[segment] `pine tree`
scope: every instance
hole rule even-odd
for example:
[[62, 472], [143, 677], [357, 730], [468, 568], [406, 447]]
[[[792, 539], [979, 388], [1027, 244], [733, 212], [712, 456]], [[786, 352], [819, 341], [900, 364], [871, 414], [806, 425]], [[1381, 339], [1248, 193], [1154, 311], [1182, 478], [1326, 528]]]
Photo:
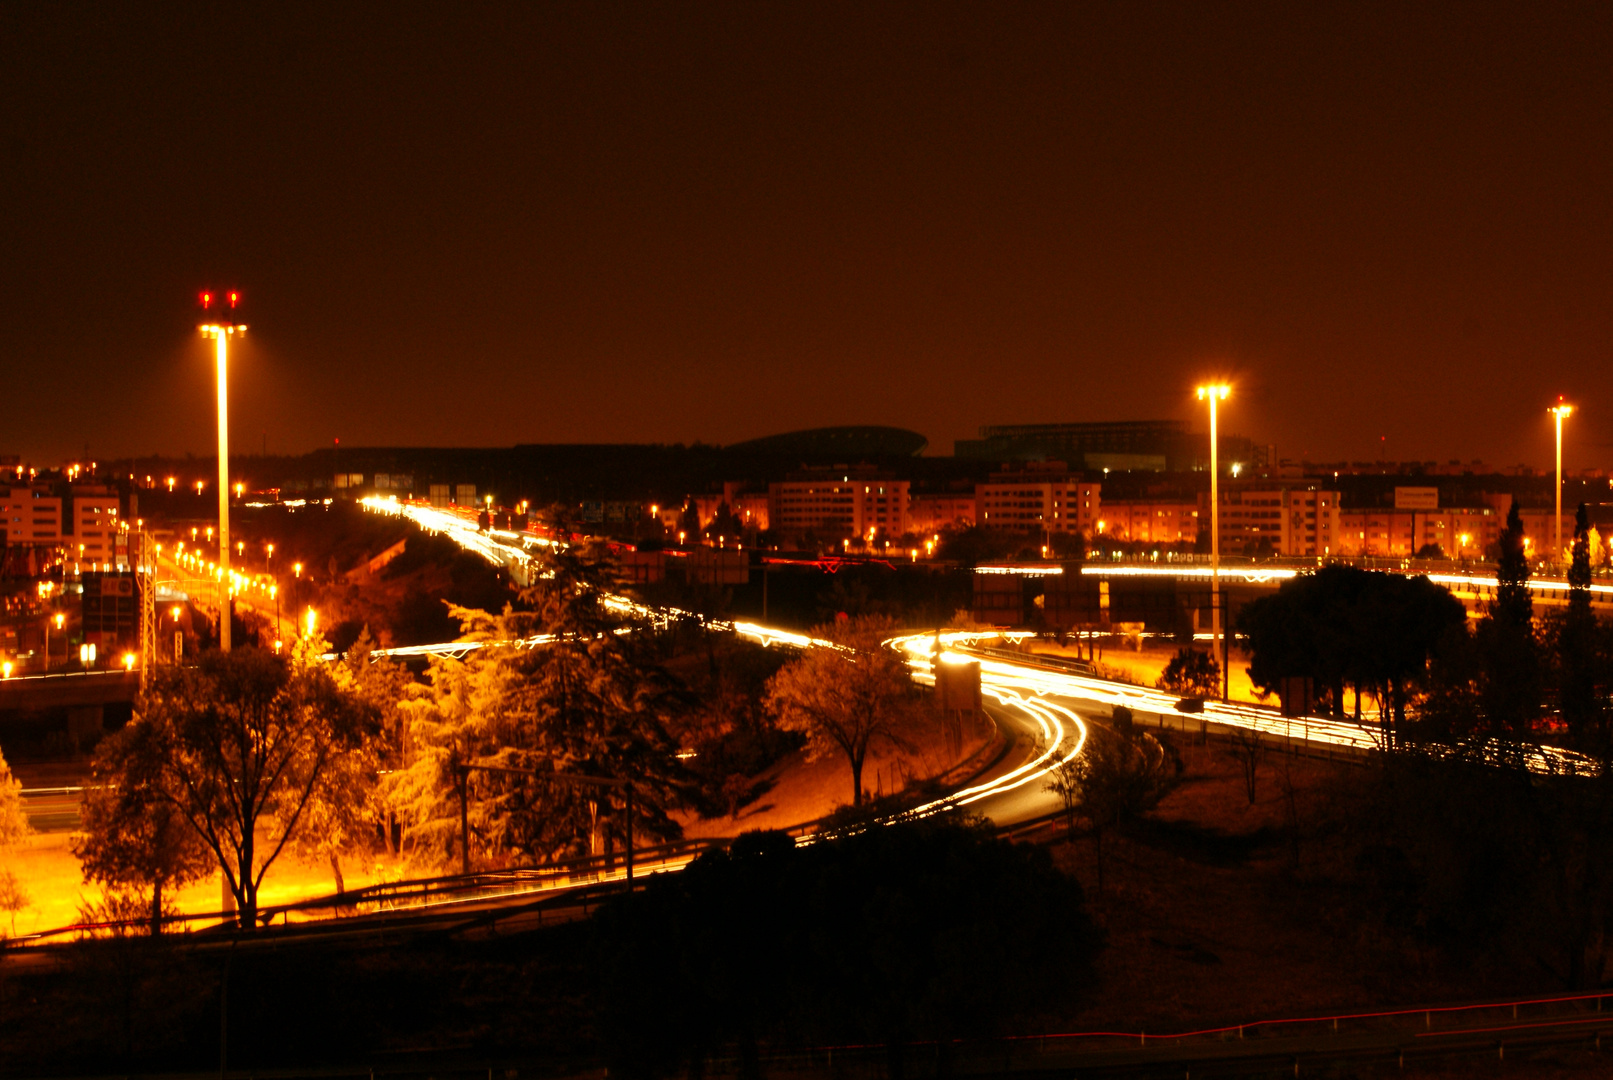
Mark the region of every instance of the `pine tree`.
[[4, 757], [0, 754], [0, 850], [16, 846], [32, 833], [21, 799], [21, 785], [12, 772]]
[[[683, 690], [657, 663], [648, 633], [633, 633], [629, 614], [608, 601], [618, 584], [606, 549], [576, 545], [547, 549], [534, 584], [520, 594], [521, 609], [499, 614], [451, 608], [464, 629], [465, 655], [432, 659], [426, 692], [403, 705], [407, 715], [407, 765], [386, 781], [385, 790], [425, 854], [445, 860], [459, 847], [461, 797], [473, 850], [483, 860], [535, 859], [543, 861], [615, 851], [631, 831], [639, 838], [673, 839], [682, 834], [669, 812], [695, 797], [698, 784], [677, 758], [669, 721], [689, 705]], [[628, 823], [626, 801], [615, 781], [633, 784], [634, 818]], [[580, 782], [579, 777], [609, 782], [601, 786]], [[556, 521], [556, 533], [570, 535], [563, 522]]]
[[1506, 530], [1501, 534], [1497, 595], [1477, 632], [1481, 667], [1479, 702], [1481, 714], [1475, 734], [1480, 745], [1490, 748], [1515, 765], [1522, 763], [1524, 745], [1533, 735], [1533, 725], [1538, 716], [1542, 697], [1542, 671], [1528, 582], [1530, 573], [1517, 503], [1509, 509]]
[[1613, 747], [1608, 746], [1607, 713], [1608, 652], [1605, 633], [1593, 613], [1590, 600], [1591, 577], [1588, 510], [1583, 502], [1577, 509], [1571, 561], [1568, 573], [1569, 596], [1567, 606], [1554, 621], [1553, 646], [1559, 715], [1567, 729], [1570, 742], [1577, 749], [1594, 757], [1606, 769]]

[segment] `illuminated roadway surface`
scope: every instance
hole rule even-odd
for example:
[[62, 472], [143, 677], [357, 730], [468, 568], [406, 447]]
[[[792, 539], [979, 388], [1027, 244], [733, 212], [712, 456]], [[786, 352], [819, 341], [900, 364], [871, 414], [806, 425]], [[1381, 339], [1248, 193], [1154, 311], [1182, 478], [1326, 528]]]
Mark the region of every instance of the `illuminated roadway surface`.
[[[971, 649], [981, 640], [1022, 640], [1028, 634], [947, 631], [901, 635], [886, 643], [904, 655], [917, 683], [932, 684], [934, 664], [979, 663], [982, 694], [993, 703], [989, 712], [1011, 744], [1003, 756], [961, 790], [907, 812], [920, 817], [953, 807], [986, 817], [1002, 828], [1050, 817], [1062, 809], [1058, 796], [1046, 789], [1049, 771], [1081, 754], [1088, 736], [1088, 719], [1108, 720], [1116, 706], [1128, 707], [1139, 726], [1195, 731], [1203, 724], [1257, 731], [1265, 736], [1346, 753], [1362, 753], [1377, 747], [1377, 728], [1340, 719], [1282, 716], [1276, 709], [1233, 702], [1204, 702], [1202, 712], [1182, 713], [1177, 695], [1057, 669], [1029, 653], [1020, 661]], [[407, 517], [424, 530], [445, 535], [511, 573], [513, 580], [528, 582], [536, 566], [531, 549], [553, 543], [534, 534], [478, 530], [474, 518], [420, 504], [371, 497], [360, 501], [371, 511]], [[529, 901], [538, 893], [586, 882], [610, 882], [626, 875], [619, 869], [568, 881], [565, 874], [453, 897], [404, 901], [404, 908], [445, 907], [466, 911]], [[835, 647], [806, 635], [743, 621], [727, 624], [735, 633], [770, 646]], [[479, 643], [451, 642], [375, 651], [376, 656], [460, 655], [483, 646]], [[694, 856], [690, 853], [638, 862], [641, 873], [679, 869]], [[1570, 755], [1551, 749], [1534, 755], [1533, 768], [1560, 770], [1570, 764]], [[610, 597], [608, 605], [656, 620], [665, 620], [669, 613], [645, 608], [623, 597]], [[544, 643], [546, 637], [509, 643], [521, 648]]]
[[[1284, 718], [1275, 709], [1231, 702], [1206, 702], [1202, 714], [1178, 711], [1176, 694], [1036, 666], [1032, 655], [1023, 663], [969, 652], [969, 646], [979, 639], [1000, 639], [1002, 634], [949, 633], [905, 635], [889, 642], [906, 656], [917, 681], [930, 683], [932, 656], [939, 642], [939, 663], [980, 662], [983, 695], [996, 703], [995, 718], [1014, 738], [1014, 747], [984, 777], [940, 803], [919, 808], [920, 813], [946, 805], [965, 807], [1008, 826], [1057, 811], [1057, 797], [1044, 789], [1048, 770], [1080, 752], [1087, 734], [1085, 718], [1107, 719], [1115, 706], [1126, 705], [1144, 726], [1197, 727], [1199, 722], [1256, 730], [1266, 735], [1357, 752], [1375, 747], [1375, 731], [1349, 721], [1323, 718]], [[406, 517], [425, 530], [445, 535], [523, 580], [533, 567], [532, 547], [552, 543], [533, 534], [479, 529], [472, 516], [396, 499], [368, 498], [361, 503], [371, 511]], [[764, 643], [806, 647], [824, 644], [807, 636], [738, 620], [731, 625], [736, 633]], [[395, 654], [462, 652], [470, 648], [462, 642], [395, 650]], [[616, 600], [625, 609], [631, 602]]]

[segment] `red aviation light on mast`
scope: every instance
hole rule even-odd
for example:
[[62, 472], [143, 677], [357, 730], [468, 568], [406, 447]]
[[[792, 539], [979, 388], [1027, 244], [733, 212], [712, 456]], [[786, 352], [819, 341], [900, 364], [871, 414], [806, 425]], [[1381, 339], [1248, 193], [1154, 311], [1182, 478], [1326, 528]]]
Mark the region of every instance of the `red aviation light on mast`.
[[243, 334], [246, 330], [241, 310], [241, 293], [237, 290], [228, 290], [217, 293], [210, 289], [200, 292], [200, 328], [207, 337], [219, 333], [231, 336]]

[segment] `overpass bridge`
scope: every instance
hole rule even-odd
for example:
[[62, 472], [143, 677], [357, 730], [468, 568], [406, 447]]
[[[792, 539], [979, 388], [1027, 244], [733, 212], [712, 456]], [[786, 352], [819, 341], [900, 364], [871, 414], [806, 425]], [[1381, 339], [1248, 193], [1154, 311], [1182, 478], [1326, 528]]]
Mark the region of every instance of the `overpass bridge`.
[[[1059, 625], [1070, 627], [1128, 624], [1161, 634], [1210, 628], [1212, 570], [1207, 556], [1092, 561], [1075, 568], [1052, 562], [986, 564], [975, 568], [974, 618], [995, 625]], [[1494, 564], [1381, 558], [1287, 559], [1283, 560], [1222, 559], [1220, 585], [1225, 609], [1232, 613], [1261, 596], [1276, 591], [1285, 582], [1328, 565], [1348, 565], [1375, 572], [1425, 576], [1448, 589], [1475, 619], [1484, 615], [1500, 587]], [[1566, 578], [1556, 573], [1531, 578], [1528, 584], [1537, 618], [1566, 605], [1570, 594]], [[1593, 576], [1590, 592], [1592, 606], [1601, 616], [1613, 618], [1613, 575], [1605, 571]]]

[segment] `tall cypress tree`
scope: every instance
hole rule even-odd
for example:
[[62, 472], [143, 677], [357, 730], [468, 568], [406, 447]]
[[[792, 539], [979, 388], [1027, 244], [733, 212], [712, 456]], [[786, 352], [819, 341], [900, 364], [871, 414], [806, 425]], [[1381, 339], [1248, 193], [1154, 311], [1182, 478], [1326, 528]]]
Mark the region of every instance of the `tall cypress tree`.
[[1542, 678], [1539, 647], [1533, 622], [1532, 601], [1528, 585], [1530, 573], [1517, 503], [1509, 509], [1506, 528], [1500, 538], [1497, 595], [1479, 629], [1478, 637], [1483, 668], [1480, 693], [1481, 715], [1477, 733], [1484, 741], [1494, 740], [1504, 744], [1503, 752], [1511, 761], [1522, 762], [1521, 744], [1529, 739], [1541, 706]]
[[1577, 509], [1571, 562], [1568, 574], [1569, 597], [1567, 606], [1557, 621], [1554, 645], [1558, 708], [1572, 745], [1606, 763], [1610, 752], [1604, 729], [1603, 673], [1601, 632], [1590, 603], [1591, 574], [1587, 507], [1582, 502]]

